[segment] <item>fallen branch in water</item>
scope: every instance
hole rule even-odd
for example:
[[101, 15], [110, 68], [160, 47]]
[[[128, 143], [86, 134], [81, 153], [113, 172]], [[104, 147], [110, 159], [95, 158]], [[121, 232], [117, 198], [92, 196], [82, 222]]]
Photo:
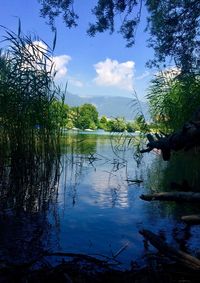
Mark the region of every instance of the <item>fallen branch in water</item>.
[[59, 252], [55, 252], [49, 253], [51, 252], [47, 252], [43, 255], [46, 256], [56, 256], [71, 257], [78, 258], [84, 260], [85, 260], [95, 263], [102, 264], [106, 264], [107, 262], [103, 260], [100, 260], [94, 257], [84, 254], [76, 253], [71, 253]]
[[154, 135], [148, 134], [147, 137], [148, 141], [147, 148], [140, 151], [142, 153], [149, 152], [154, 149], [160, 149], [164, 160], [169, 160], [171, 155], [171, 151], [178, 151], [183, 149], [185, 151], [197, 146], [200, 146], [200, 109], [197, 110], [192, 120], [184, 124], [181, 130], [171, 134], [168, 136], [162, 136], [156, 135], [156, 139], [152, 136]]
[[159, 192], [161, 193], [145, 194], [147, 195], [143, 194], [139, 197], [143, 200], [148, 201], [158, 200], [161, 201], [179, 201], [196, 202], [200, 202], [200, 193], [192, 192]]
[[140, 233], [143, 237], [147, 240], [156, 248], [163, 254], [168, 257], [176, 261], [177, 262], [182, 264], [188, 268], [191, 269], [198, 271], [200, 271], [200, 260], [187, 253], [184, 252], [176, 249], [170, 246], [161, 239], [161, 237], [148, 230], [141, 230]]
[[106, 258], [106, 260], [102, 260], [92, 256], [84, 254], [78, 253], [74, 253], [56, 252], [51, 252], [53, 253], [47, 252], [43, 255], [45, 256], [54, 256], [65, 257], [69, 257], [74, 258], [80, 260], [84, 260], [91, 263], [95, 264], [99, 266], [106, 267], [117, 265], [121, 264], [120, 263], [120, 262], [116, 260], [116, 257], [128, 246], [124, 247], [123, 246], [123, 250], [120, 250], [117, 255], [112, 256], [114, 257], [109, 257], [101, 255], [98, 255], [105, 258]]
[[192, 225], [196, 225], [200, 224], [200, 215], [188, 215], [186, 216], [182, 216], [181, 219], [183, 221], [187, 224]]
[[125, 243], [114, 255], [113, 253], [113, 257], [110, 259], [115, 259], [117, 257], [125, 250], [126, 250], [129, 245], [128, 241], [127, 243]]

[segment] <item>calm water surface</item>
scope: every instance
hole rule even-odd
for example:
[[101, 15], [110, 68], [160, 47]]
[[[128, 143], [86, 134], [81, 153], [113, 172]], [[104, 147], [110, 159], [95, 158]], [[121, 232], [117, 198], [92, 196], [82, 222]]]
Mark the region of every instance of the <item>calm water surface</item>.
[[[113, 257], [122, 247], [126, 248], [116, 257], [121, 263], [120, 268], [129, 268], [131, 261], [136, 261], [142, 266], [147, 259], [146, 254], [154, 250], [144, 244], [144, 239], [139, 233], [139, 229], [149, 229], [163, 236], [170, 243], [180, 248], [194, 252], [198, 245], [200, 228], [196, 227], [189, 229], [179, 220], [184, 208], [188, 213], [192, 208], [174, 204], [142, 201], [139, 196], [151, 189], [157, 189], [161, 177], [166, 166], [159, 156], [152, 153], [144, 155], [142, 159], [135, 153], [130, 136], [123, 140], [119, 135], [114, 137], [105, 135], [85, 134], [66, 135], [63, 139], [61, 150], [61, 172], [57, 190], [49, 202], [48, 195], [44, 195], [47, 203], [47, 208], [41, 211], [37, 209], [33, 212], [22, 209], [14, 212], [9, 208], [0, 216], [1, 225], [0, 236], [1, 244], [0, 256], [8, 261], [22, 261], [38, 255], [39, 251], [47, 250], [51, 252], [68, 252], [90, 254], [100, 258], [104, 256]], [[129, 181], [134, 179], [144, 181], [140, 184]], [[54, 258], [54, 262], [59, 261], [58, 257]]]

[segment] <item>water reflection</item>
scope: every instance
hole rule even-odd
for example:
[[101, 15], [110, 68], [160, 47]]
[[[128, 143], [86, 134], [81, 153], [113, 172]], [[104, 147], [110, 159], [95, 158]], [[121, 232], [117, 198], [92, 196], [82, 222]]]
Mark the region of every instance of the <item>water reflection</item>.
[[[200, 176], [199, 172], [200, 164], [199, 153], [194, 150], [193, 151], [185, 152], [174, 153], [170, 161], [168, 162], [163, 162], [161, 157], [158, 155], [151, 166], [151, 170], [149, 170], [149, 177], [148, 181], [151, 187], [151, 190], [156, 191], [169, 191], [171, 188], [175, 190], [178, 189], [178, 185], [175, 189], [173, 186], [174, 183], [181, 185], [183, 184], [186, 190], [187, 188], [185, 184], [189, 186], [188, 190], [198, 191], [200, 182]], [[180, 190], [184, 188], [180, 188]]]
[[[152, 192], [173, 191], [188, 191], [186, 190], [199, 192], [200, 184], [200, 176], [199, 172], [200, 164], [199, 154], [195, 149], [194, 151], [174, 153], [169, 162], [163, 162], [162, 158], [158, 156], [153, 160], [151, 166], [148, 170], [146, 185], [147, 189]], [[159, 210], [160, 217], [159, 224], [167, 217], [168, 220], [173, 219], [174, 224], [169, 230], [169, 222], [163, 230], [165, 236], [173, 245], [177, 246], [177, 248], [187, 252], [195, 254], [197, 243], [199, 240], [200, 226], [189, 226], [180, 221], [182, 215], [200, 214], [200, 208], [198, 203], [191, 203], [159, 202], [154, 204], [156, 212]]]
[[[149, 191], [153, 192], [174, 191], [194, 191], [198, 192], [200, 187], [200, 173], [199, 175], [200, 162], [199, 155], [194, 151], [192, 152], [188, 152], [178, 153], [174, 154], [169, 162], [164, 162], [160, 156], [157, 156], [153, 161], [150, 168], [148, 170], [148, 177], [145, 184]], [[184, 203], [178, 204], [171, 202], [162, 205], [162, 214], [168, 216], [172, 215], [175, 217], [179, 218], [183, 215], [196, 214], [200, 214], [200, 209], [198, 205], [192, 204], [188, 204]]]
[[32, 154], [12, 152], [10, 157], [4, 160], [4, 166], [1, 175], [0, 185], [1, 189], [0, 194], [0, 253], [1, 265], [5, 265], [26, 263], [40, 258], [43, 251], [47, 249], [50, 226], [47, 215], [49, 210], [54, 208], [52, 204], [57, 202], [59, 177], [60, 177], [60, 164], [59, 157], [54, 153], [50, 153], [46, 156]]
[[42, 157], [34, 155], [24, 155], [16, 156], [16, 152], [15, 155], [11, 155], [6, 166], [5, 166], [2, 174], [2, 178], [0, 183], [1, 191], [1, 209], [21, 209], [25, 211], [33, 212], [37, 212], [48, 208], [48, 204], [52, 201], [55, 201], [58, 185], [60, 174], [60, 164], [59, 157], [54, 155], [49, 154], [47, 157]]
[[[124, 208], [129, 206], [129, 202], [128, 195], [129, 185], [127, 181], [129, 175], [133, 176], [133, 169], [134, 167], [135, 173], [142, 170], [136, 170], [136, 163], [133, 157], [133, 148], [130, 144], [130, 139], [125, 138], [121, 135], [104, 137], [106, 136], [84, 135], [76, 134], [78, 135], [66, 136], [64, 141], [63, 139], [62, 150], [63, 155], [62, 158], [63, 174], [61, 180], [59, 201], [63, 202], [63, 195], [67, 196], [68, 200], [72, 201], [72, 206], [76, 205], [76, 201], [78, 197], [79, 193], [77, 193], [78, 188], [82, 189], [84, 183], [88, 187], [88, 191], [85, 194], [84, 198], [85, 202], [101, 207], [119, 207]], [[92, 192], [92, 197], [90, 194], [90, 189]], [[93, 200], [95, 197], [95, 203]]]
[[[148, 228], [154, 232], [162, 234], [168, 242], [184, 249], [193, 249], [197, 246], [199, 227], [189, 229], [179, 221], [183, 209], [188, 212], [190, 208], [182, 205], [155, 202], [149, 203], [140, 200], [139, 196], [149, 189], [156, 190], [165, 190], [164, 186], [167, 182], [170, 170], [181, 166], [181, 161], [172, 159], [171, 166], [167, 165], [160, 158], [150, 154], [141, 158], [133, 148], [133, 144], [137, 147], [138, 141], [129, 138], [93, 135], [66, 135], [61, 142], [61, 156], [47, 154], [46, 159], [34, 158], [26, 160], [21, 156], [19, 160], [11, 159], [3, 171], [1, 183], [0, 220], [1, 227], [0, 234], [0, 257], [8, 261], [24, 261], [39, 257], [44, 250], [92, 254], [101, 254], [111, 256], [128, 242], [128, 248], [119, 255], [119, 260], [124, 263], [124, 267], [129, 267], [131, 260], [141, 260], [147, 251], [142, 238], [138, 231], [143, 228]], [[193, 184], [199, 182], [194, 169]], [[145, 181], [143, 183], [128, 182], [137, 179]], [[184, 174], [188, 174], [184, 168]], [[177, 178], [173, 181], [182, 180]], [[183, 163], [185, 168], [187, 164]]]

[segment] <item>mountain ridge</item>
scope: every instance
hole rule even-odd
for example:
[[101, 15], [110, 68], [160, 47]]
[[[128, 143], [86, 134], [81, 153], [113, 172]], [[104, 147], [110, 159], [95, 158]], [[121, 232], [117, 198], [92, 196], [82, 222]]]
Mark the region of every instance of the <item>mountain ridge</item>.
[[142, 101], [137, 101], [133, 98], [118, 96], [83, 96], [77, 94], [73, 94], [69, 92], [68, 92], [65, 99], [65, 103], [72, 107], [73, 106], [79, 106], [83, 104], [88, 103], [92, 104], [96, 107], [100, 117], [104, 115], [110, 118], [123, 117], [127, 120], [133, 120], [138, 113], [142, 113], [139, 110], [141, 105], [142, 111], [147, 121], [149, 118], [149, 108], [147, 103]]

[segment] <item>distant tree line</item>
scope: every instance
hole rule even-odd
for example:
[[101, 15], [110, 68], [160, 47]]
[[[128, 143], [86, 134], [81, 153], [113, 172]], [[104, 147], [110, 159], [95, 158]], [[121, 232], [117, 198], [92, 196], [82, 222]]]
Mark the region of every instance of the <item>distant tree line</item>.
[[[77, 128], [82, 130], [89, 129], [94, 130], [98, 129], [102, 129], [106, 131], [115, 132], [125, 132], [123, 131], [132, 132], [142, 130], [142, 120], [138, 117], [133, 121], [126, 121], [124, 117], [108, 118], [104, 115], [101, 117], [99, 117], [99, 113], [94, 105], [87, 103], [80, 106], [75, 107], [71, 107], [66, 104], [61, 103], [63, 102], [56, 101], [54, 104], [54, 113], [60, 112], [60, 121], [62, 121], [60, 125], [62, 127], [69, 129]], [[57, 123], [59, 122], [55, 121]]]

